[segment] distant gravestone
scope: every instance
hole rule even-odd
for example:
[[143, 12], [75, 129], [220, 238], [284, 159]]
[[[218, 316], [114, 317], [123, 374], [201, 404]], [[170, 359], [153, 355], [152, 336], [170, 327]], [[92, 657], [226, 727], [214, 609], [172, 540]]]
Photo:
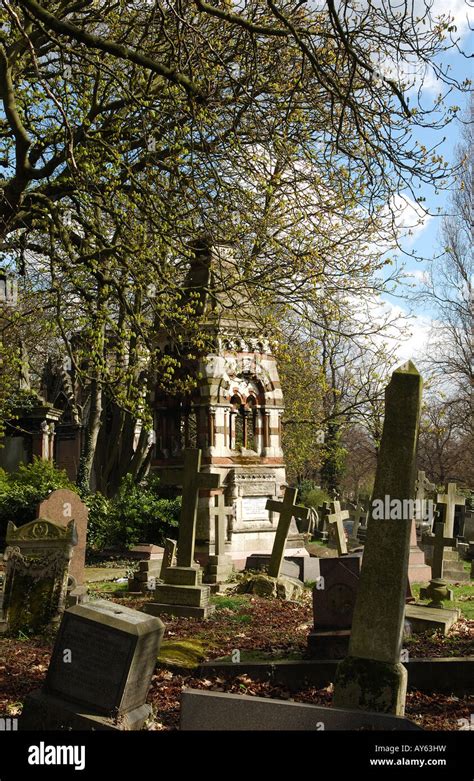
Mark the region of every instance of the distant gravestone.
[[75, 521], [77, 536], [77, 541], [69, 567], [69, 574], [73, 576], [78, 586], [83, 585], [85, 576], [85, 561], [87, 536], [88, 508], [82, 501], [77, 493], [68, 489], [59, 489], [52, 492], [38, 507], [37, 513], [38, 517], [46, 518], [61, 526], [66, 527], [71, 520]]
[[[374, 510], [369, 518], [363, 563], [354, 613], [348, 657], [338, 665], [335, 682], [334, 706], [404, 714], [407, 680], [407, 670], [400, 662], [404, 622], [410, 532], [412, 519], [409, 513], [381, 518]], [[414, 499], [416, 468], [416, 455], [422, 391], [422, 379], [412, 362], [408, 362], [393, 373], [385, 392], [385, 416], [372, 500], [372, 508], [389, 498], [390, 503], [395, 499], [399, 507]]]
[[337, 499], [333, 503], [334, 512], [327, 516], [330, 532], [330, 541], [332, 538], [335, 542], [339, 557], [347, 554], [347, 545], [343, 521], [349, 519], [349, 512], [345, 510], [341, 510], [340, 503]]
[[202, 568], [194, 562], [194, 554], [199, 491], [203, 489], [212, 490], [220, 487], [220, 475], [201, 472], [201, 449], [185, 449], [184, 470], [165, 470], [161, 480], [167, 484], [182, 485], [183, 489], [177, 553], [177, 565], [162, 570], [161, 576], [165, 583], [157, 584], [155, 592], [156, 601], [147, 603], [143, 610], [153, 615], [169, 614], [186, 617], [207, 618], [215, 608], [210, 603], [210, 586], [202, 584]]
[[283, 501], [267, 500], [266, 509], [279, 514], [279, 520], [269, 564], [268, 569], [268, 575], [275, 578], [279, 577], [284, 557], [285, 549], [292, 518], [307, 519], [309, 512], [308, 508], [303, 507], [296, 505], [296, 498], [299, 490], [286, 487]]
[[9, 521], [6, 538], [7, 546], [5, 551], [6, 571], [3, 607], [3, 616], [9, 631], [39, 632], [51, 623], [58, 620], [64, 608], [66, 596], [69, 563], [76, 540], [75, 522], [71, 519], [66, 527], [53, 523], [47, 519], [39, 518], [19, 528]]
[[216, 502], [214, 508], [211, 508], [211, 515], [214, 515], [215, 522], [214, 539], [214, 555], [210, 555], [206, 570], [206, 582], [215, 584], [225, 582], [229, 577], [233, 570], [233, 565], [231, 557], [226, 553], [225, 548], [228, 518], [233, 512], [233, 506], [225, 506], [225, 500], [224, 493], [222, 490], [216, 497]]
[[319, 566], [320, 578], [313, 589], [313, 616], [314, 626], [308, 637], [308, 649], [311, 655], [316, 658], [342, 659], [347, 655], [354, 608], [359, 583], [361, 558], [357, 556], [346, 556], [339, 558], [319, 559]]
[[100, 730], [140, 730], [152, 710], [145, 703], [165, 626], [159, 619], [106, 600], [99, 600], [69, 608], [64, 614], [56, 640], [44, 687], [27, 698], [20, 722], [20, 730], [62, 730], [77, 729]]
[[361, 503], [357, 503], [352, 512], [351, 515], [353, 522], [351, 537], [355, 542], [358, 542], [358, 538], [359, 528], [362, 526], [366, 526], [367, 516], [368, 512]]
[[330, 503], [325, 501], [322, 505], [318, 506], [317, 510], [318, 518], [318, 522], [317, 526], [314, 530], [313, 535], [314, 539], [320, 539], [324, 541], [328, 540], [328, 525], [327, 518], [331, 511]]
[[466, 497], [462, 495], [457, 494], [457, 488], [456, 483], [448, 483], [447, 492], [444, 494], [437, 494], [437, 503], [445, 506], [445, 516], [444, 518], [445, 528], [444, 532], [447, 537], [454, 537], [454, 526], [455, 510], [457, 506], [464, 506], [466, 501]]

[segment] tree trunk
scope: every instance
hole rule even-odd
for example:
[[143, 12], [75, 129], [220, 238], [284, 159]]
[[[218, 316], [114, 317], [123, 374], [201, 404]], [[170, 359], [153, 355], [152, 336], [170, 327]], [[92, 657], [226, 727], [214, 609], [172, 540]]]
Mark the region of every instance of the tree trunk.
[[100, 383], [95, 379], [91, 381], [90, 392], [91, 396], [90, 407], [81, 457], [78, 470], [77, 483], [78, 487], [85, 493], [91, 492], [91, 483], [92, 471], [101, 424], [102, 412], [102, 398], [103, 392]]

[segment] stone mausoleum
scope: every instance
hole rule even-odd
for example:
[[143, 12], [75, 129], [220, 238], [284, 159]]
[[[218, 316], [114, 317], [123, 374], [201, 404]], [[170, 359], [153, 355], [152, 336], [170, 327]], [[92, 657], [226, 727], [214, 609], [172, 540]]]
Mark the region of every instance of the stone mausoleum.
[[[165, 394], [157, 387], [154, 401], [155, 409], [156, 450], [152, 465], [153, 470], [180, 465], [185, 447], [202, 448], [203, 471], [219, 474], [225, 493], [225, 504], [228, 508], [226, 552], [231, 555], [236, 567], [243, 567], [247, 556], [255, 552], [267, 553], [271, 551], [279, 516], [266, 510], [267, 499], [281, 498], [286, 477], [281, 441], [281, 421], [284, 407], [276, 360], [272, 352], [270, 340], [261, 332], [251, 299], [242, 283], [236, 284], [239, 271], [230, 246], [212, 244], [208, 239], [196, 243], [184, 287], [184, 295], [198, 302], [199, 314], [203, 315], [210, 348], [193, 365], [197, 385], [189, 395], [173, 396]], [[214, 532], [213, 509], [218, 491], [212, 490], [200, 494], [196, 540], [196, 557], [203, 565], [214, 551]], [[292, 554], [301, 549], [302, 539], [293, 520], [288, 541]], [[160, 334], [160, 348], [173, 352], [173, 342], [164, 334]]]

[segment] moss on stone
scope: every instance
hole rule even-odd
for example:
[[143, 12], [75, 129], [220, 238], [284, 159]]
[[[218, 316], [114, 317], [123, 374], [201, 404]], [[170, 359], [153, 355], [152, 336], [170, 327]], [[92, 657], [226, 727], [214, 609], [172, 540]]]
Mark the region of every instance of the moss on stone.
[[380, 661], [349, 656], [338, 665], [335, 678], [334, 707], [355, 708], [370, 711], [403, 715], [407, 677], [406, 669], [399, 663], [394, 664]]
[[195, 669], [206, 657], [207, 650], [212, 646], [203, 642], [202, 640], [188, 638], [181, 640], [166, 640], [162, 642], [159, 655], [157, 660], [159, 665], [189, 669]]

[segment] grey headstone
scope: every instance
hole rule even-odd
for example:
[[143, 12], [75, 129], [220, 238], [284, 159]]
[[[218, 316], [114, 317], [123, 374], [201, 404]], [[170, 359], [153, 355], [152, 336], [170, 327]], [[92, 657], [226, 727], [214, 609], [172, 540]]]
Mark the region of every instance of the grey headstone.
[[[142, 725], [150, 710], [145, 703], [165, 626], [159, 619], [106, 600], [98, 601], [72, 607], [65, 612], [59, 629], [44, 687], [39, 698], [40, 704], [44, 711], [44, 724], [38, 722], [38, 697], [31, 704], [31, 712], [25, 704], [26, 729], [75, 728], [77, 714], [84, 718], [91, 717], [90, 730], [101, 716], [104, 724], [109, 729], [113, 721], [137, 728], [137, 716]], [[64, 713], [72, 708], [69, 724]], [[60, 714], [56, 719], [55, 710]]]
[[418, 726], [407, 719], [385, 714], [323, 707], [315, 705], [242, 695], [187, 689], [182, 692], [180, 729], [186, 731], [260, 731], [264, 730], [295, 731], [321, 731], [370, 729], [371, 730], [420, 730]]

